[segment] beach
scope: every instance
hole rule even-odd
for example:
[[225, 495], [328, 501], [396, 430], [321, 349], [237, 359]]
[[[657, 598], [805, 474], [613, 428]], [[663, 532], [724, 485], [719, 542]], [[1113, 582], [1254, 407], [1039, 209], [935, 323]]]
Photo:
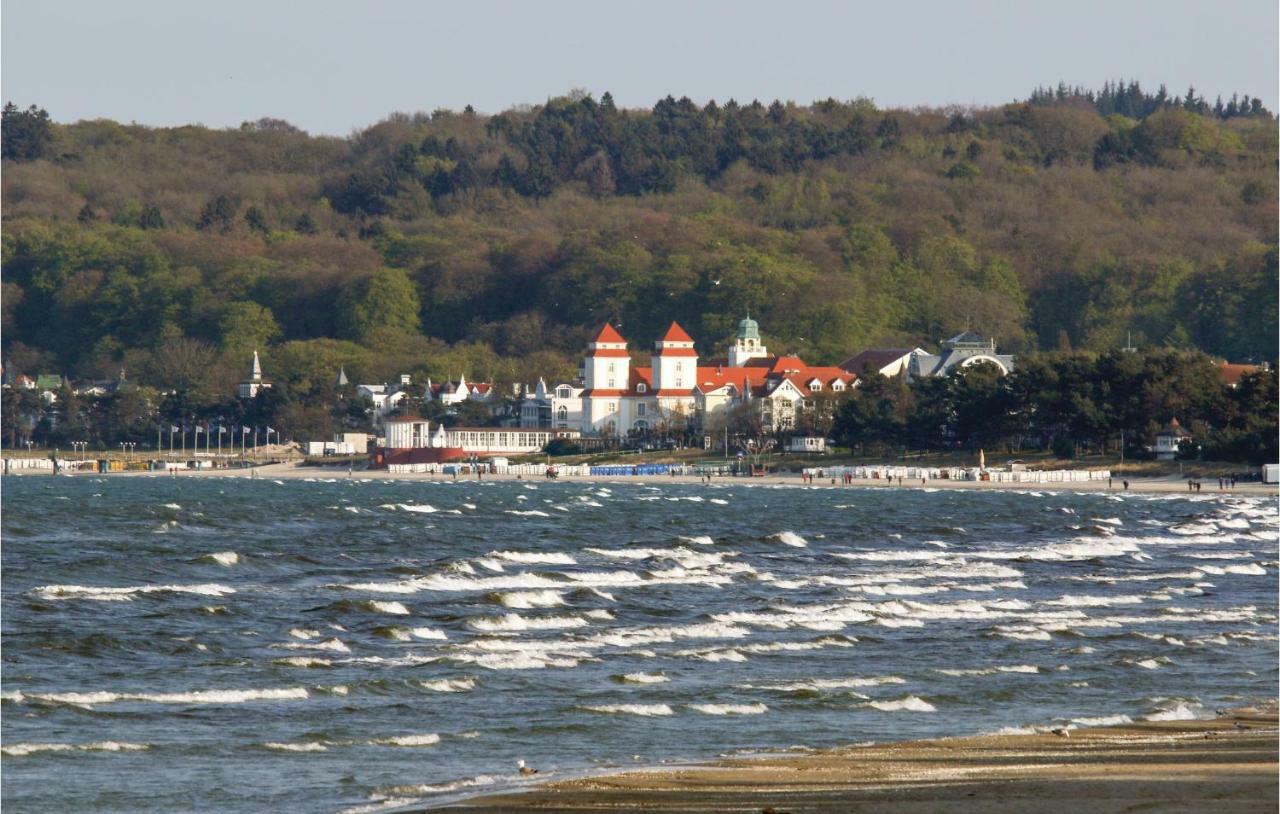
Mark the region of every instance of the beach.
[[[846, 488], [1051, 491], [1062, 491], [1124, 494], [1127, 479], [1129, 493], [1189, 493], [1187, 480], [1174, 477], [1148, 478], [1114, 478], [1110, 481], [1020, 482], [974, 481], [942, 479], [909, 479], [900, 483], [879, 479], [855, 479], [846, 484], [837, 479], [821, 478], [806, 482], [797, 474], [750, 477], [714, 476], [710, 482], [716, 485], [771, 486], [790, 486], [800, 488]], [[286, 479], [345, 479], [444, 482], [478, 480], [474, 474], [393, 473], [384, 470], [349, 470], [345, 467], [308, 466], [288, 462], [267, 464], [250, 468], [179, 470], [173, 473], [137, 471], [108, 473], [110, 477], [251, 478]], [[556, 480], [563, 483], [607, 483], [698, 484], [706, 482], [699, 476], [639, 475], [562, 476]], [[1252, 496], [1280, 494], [1280, 486], [1255, 482], [1239, 482], [1234, 488], [1219, 490], [1215, 479], [1201, 478], [1201, 494], [1240, 495]], [[479, 481], [517, 481], [542, 482], [542, 477], [484, 473]], [[48, 471], [17, 471], [10, 474], [48, 476]], [[101, 477], [99, 473], [75, 473], [73, 477]]]
[[1240, 709], [1209, 721], [1154, 721], [1030, 734], [993, 735], [852, 747], [810, 753], [724, 760], [700, 766], [634, 771], [547, 783], [522, 793], [488, 795], [419, 811], [459, 811], [501, 814], [542, 811], [579, 812], [623, 811], [698, 812], [865, 812], [1021, 812], [1033, 809], [1039, 812], [1275, 812], [1277, 805], [1277, 720], [1275, 707]]

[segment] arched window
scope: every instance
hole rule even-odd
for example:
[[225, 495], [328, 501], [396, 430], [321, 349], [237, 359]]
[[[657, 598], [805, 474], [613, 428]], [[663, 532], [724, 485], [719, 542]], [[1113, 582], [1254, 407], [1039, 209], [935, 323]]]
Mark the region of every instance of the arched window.
[[636, 388], [638, 393], [647, 393], [647, 385], [644, 383], [638, 383]]
[[557, 409], [557, 418], [560, 420], [567, 420], [568, 414], [567, 407], [562, 406]]

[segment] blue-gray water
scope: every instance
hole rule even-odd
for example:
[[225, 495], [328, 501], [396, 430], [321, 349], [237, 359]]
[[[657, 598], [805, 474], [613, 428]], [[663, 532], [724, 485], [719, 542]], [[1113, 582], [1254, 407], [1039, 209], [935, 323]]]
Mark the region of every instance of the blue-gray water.
[[968, 733], [1062, 721], [1197, 716], [1276, 693], [1276, 506], [1260, 498], [1037, 493], [622, 484], [291, 481], [165, 478], [9, 477], [3, 483], [3, 797], [6, 811], [358, 811], [516, 783], [519, 757], [550, 775], [723, 753]]

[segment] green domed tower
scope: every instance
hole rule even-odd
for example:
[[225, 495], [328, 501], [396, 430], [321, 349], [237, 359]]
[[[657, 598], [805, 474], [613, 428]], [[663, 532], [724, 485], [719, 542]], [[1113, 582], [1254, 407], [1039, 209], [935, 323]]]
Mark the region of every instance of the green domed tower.
[[760, 339], [759, 324], [748, 315], [739, 323], [736, 341], [730, 348], [728, 356], [729, 365], [735, 367], [742, 367], [749, 359], [758, 358], [764, 358], [768, 356], [767, 350]]

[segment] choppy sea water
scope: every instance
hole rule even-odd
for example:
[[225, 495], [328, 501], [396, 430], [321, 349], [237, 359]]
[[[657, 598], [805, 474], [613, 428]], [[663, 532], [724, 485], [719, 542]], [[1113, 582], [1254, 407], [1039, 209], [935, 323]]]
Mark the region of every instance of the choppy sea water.
[[518, 758], [549, 776], [757, 750], [988, 732], [1002, 728], [1198, 717], [1219, 707], [1275, 697], [1277, 682], [1277, 507], [1264, 498], [889, 489], [609, 484], [10, 477], [3, 482], [3, 795], [6, 811], [372, 811], [520, 784]]

